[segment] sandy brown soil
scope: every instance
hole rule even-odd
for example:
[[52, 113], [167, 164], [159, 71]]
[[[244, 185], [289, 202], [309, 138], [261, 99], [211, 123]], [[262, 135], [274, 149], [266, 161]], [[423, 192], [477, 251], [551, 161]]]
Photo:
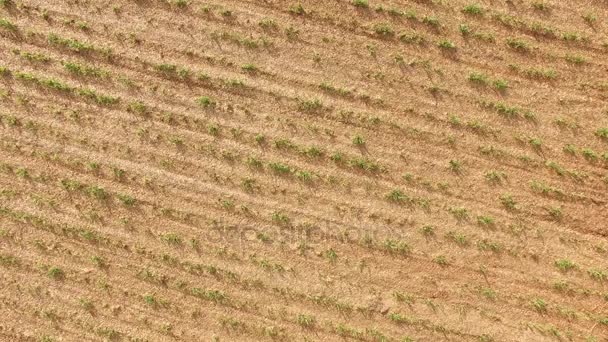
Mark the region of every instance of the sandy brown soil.
[[608, 22], [608, 4], [604, 1], [480, 1], [414, 0], [326, 1], [70, 0], [66, 1], [0, 0], [0, 341], [345, 341], [608, 341]]

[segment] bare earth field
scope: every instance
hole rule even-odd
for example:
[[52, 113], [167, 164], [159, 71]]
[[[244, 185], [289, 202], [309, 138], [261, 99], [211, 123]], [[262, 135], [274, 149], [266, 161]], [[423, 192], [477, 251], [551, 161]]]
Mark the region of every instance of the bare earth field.
[[477, 0], [305, 0], [301, 2], [272, 0], [0, 0], [0, 341], [608, 341], [608, 2], [604, 0]]

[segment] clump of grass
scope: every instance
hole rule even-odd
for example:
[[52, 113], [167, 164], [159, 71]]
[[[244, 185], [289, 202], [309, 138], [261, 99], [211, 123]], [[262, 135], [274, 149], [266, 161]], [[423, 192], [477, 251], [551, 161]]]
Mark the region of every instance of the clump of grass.
[[560, 271], [565, 272], [569, 272], [567, 271], [578, 269], [578, 265], [570, 260], [568, 259], [559, 259], [554, 262], [555, 267], [557, 267]]
[[352, 3], [355, 7], [367, 9], [369, 8], [369, 4], [368, 0], [352, 0]]
[[403, 241], [399, 240], [390, 239], [386, 239], [383, 244], [384, 249], [390, 253], [391, 254], [395, 254], [406, 255], [410, 253], [412, 249], [410, 245]]
[[469, 4], [471, 5], [466, 5], [462, 10], [464, 13], [472, 15], [480, 15], [484, 12], [479, 4]]
[[386, 197], [389, 201], [397, 203], [402, 203], [409, 202], [410, 200], [409, 196], [408, 196], [398, 189], [394, 189], [386, 195]]
[[460, 221], [467, 220], [469, 217], [469, 213], [467, 209], [462, 207], [451, 207], [453, 208], [449, 208], [448, 210], [456, 219]]
[[451, 41], [447, 39], [443, 39], [438, 42], [437, 46], [442, 49], [447, 50], [455, 50], [456, 48], [456, 44]]
[[268, 18], [264, 18], [258, 22], [258, 25], [262, 28], [266, 30], [274, 30], [278, 29], [278, 25], [275, 20]]
[[543, 1], [536, 1], [532, 3], [532, 7], [537, 10], [542, 11], [547, 11], [550, 9], [548, 4]]
[[479, 72], [471, 72], [470, 74], [469, 72], [468, 80], [473, 83], [475, 83], [481, 85], [486, 85], [488, 82], [488, 78], [486, 74]]
[[57, 267], [50, 267], [47, 272], [47, 275], [51, 278], [56, 280], [60, 280], [64, 278], [65, 276], [65, 274], [63, 270]]
[[300, 111], [309, 112], [316, 112], [320, 110], [323, 106], [320, 100], [316, 99], [312, 99], [310, 100], [300, 100], [298, 104], [298, 108]]
[[402, 33], [399, 37], [400, 41], [405, 42], [403, 43], [422, 45], [426, 41], [424, 37], [416, 32], [405, 32], [407, 33]]
[[306, 13], [305, 9], [304, 8], [300, 2], [299, 4], [290, 6], [289, 11], [289, 13], [296, 15], [305, 15]]
[[243, 71], [251, 73], [255, 73], [259, 71], [259, 70], [254, 64], [248, 63], [249, 64], [244, 64], [241, 68]]
[[366, 143], [364, 138], [358, 135], [356, 135], [352, 140], [353, 145], [358, 146], [364, 146]]
[[462, 162], [461, 162], [458, 160], [450, 160], [449, 163], [449, 169], [453, 172], [457, 174], [461, 174], [462, 172]]
[[594, 162], [598, 160], [599, 158], [598, 154], [593, 150], [589, 148], [583, 148], [581, 152], [584, 158], [589, 161]]
[[493, 217], [489, 216], [482, 215], [477, 217], [477, 223], [482, 226], [486, 227], [490, 227], [494, 226], [495, 222], [495, 220]]
[[450, 240], [463, 247], [469, 246], [470, 242], [466, 235], [452, 231], [448, 231], [450, 232], [446, 233], [446, 238]]
[[596, 23], [597, 19], [597, 15], [596, 15], [593, 13], [586, 13], [586, 14], [581, 17], [584, 19], [584, 20], [588, 25], [592, 26]]
[[601, 139], [608, 141], [608, 127], [604, 127], [606, 128], [600, 128], [595, 131], [595, 135]]
[[108, 198], [108, 193], [102, 188], [98, 186], [92, 185], [94, 186], [89, 186], [86, 190], [86, 191], [90, 196], [99, 200], [104, 200]]
[[[311, 315], [299, 314], [296, 319], [297, 323], [301, 326], [305, 328], [311, 328], [316, 324], [316, 320], [314, 316]], [[365, 4], [366, 3], [368, 2], [365, 0]]]
[[508, 83], [506, 80], [498, 79], [493, 82], [493, 86], [496, 90], [501, 91], [503, 91], [507, 89], [508, 87]]
[[204, 108], [213, 107], [215, 106], [216, 102], [209, 97], [207, 96], [202, 96], [198, 98], [197, 97], [196, 101], [200, 106]]
[[62, 64], [66, 70], [74, 74], [82, 76], [107, 77], [109, 76], [109, 72], [98, 68], [85, 65], [73, 62], [62, 62]]
[[530, 68], [522, 71], [523, 75], [529, 78], [544, 80], [552, 80], [556, 78], [557, 78], [557, 72], [553, 69], [534, 68]]
[[535, 299], [534, 299], [531, 304], [535, 311], [536, 311], [541, 314], [543, 314], [547, 313], [547, 303], [542, 299], [537, 299], [539, 298]]
[[147, 106], [141, 101], [135, 101], [128, 104], [127, 111], [132, 113], [141, 114], [145, 114], [147, 111]]
[[32, 53], [24, 51], [21, 51], [17, 49], [14, 49], [13, 52], [17, 55], [31, 62], [37, 62], [44, 63], [48, 62], [52, 59], [51, 58], [41, 53]]
[[178, 234], [174, 233], [167, 233], [160, 236], [161, 240], [168, 244], [176, 246], [182, 245], [183, 241], [181, 237]]
[[321, 89], [329, 93], [345, 97], [348, 97], [352, 95], [352, 91], [348, 90], [349, 89], [338, 88], [326, 82], [322, 82], [319, 86]]
[[279, 162], [272, 162], [267, 165], [269, 166], [271, 170], [278, 174], [283, 174], [283, 175], [291, 173], [292, 171], [291, 167], [286, 164]]
[[393, 37], [395, 33], [394, 30], [390, 24], [386, 23], [379, 23], [374, 26], [374, 32], [378, 35], [385, 38], [392, 37]]
[[529, 52], [530, 50], [529, 44], [525, 41], [518, 39], [512, 38], [508, 38], [506, 42], [509, 47], [515, 50], [522, 52]]
[[89, 52], [95, 50], [94, 46], [90, 44], [81, 42], [74, 39], [64, 38], [52, 33], [48, 35], [48, 41], [51, 45], [55, 45], [64, 47], [77, 52]]
[[449, 262], [445, 256], [444, 255], [440, 255], [433, 258], [433, 262], [434, 262], [443, 267], [445, 267], [449, 266]]
[[136, 201], [132, 196], [125, 194], [118, 194], [117, 196], [121, 203], [126, 206], [129, 207], [131, 207], [135, 205]]
[[509, 210], [516, 210], [517, 208], [517, 203], [512, 196], [513, 195], [508, 194], [504, 194], [499, 197], [499, 198], [502, 204]]
[[562, 40], [569, 42], [574, 42], [581, 41], [582, 39], [579, 34], [578, 34], [574, 32], [566, 32], [562, 34]]
[[589, 269], [588, 272], [589, 276], [594, 280], [601, 282], [603, 282], [607, 280], [608, 278], [608, 273], [605, 272], [605, 271], [598, 269]]
[[17, 27], [10, 21], [8, 19], [0, 18], [0, 27], [13, 32], [17, 31]]
[[425, 24], [435, 28], [439, 28], [441, 26], [438, 18], [431, 16], [424, 16], [421, 21]]
[[567, 55], [563, 58], [569, 63], [571, 63], [577, 65], [581, 65], [586, 63], [587, 61], [584, 57], [576, 55]]

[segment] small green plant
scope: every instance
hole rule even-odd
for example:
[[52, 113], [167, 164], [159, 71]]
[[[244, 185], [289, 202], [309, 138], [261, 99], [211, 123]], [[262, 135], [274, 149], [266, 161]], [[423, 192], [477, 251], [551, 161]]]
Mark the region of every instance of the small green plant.
[[563, 152], [574, 156], [577, 152], [577, 148], [575, 145], [571, 144], [567, 144], [562, 148]]
[[608, 141], [608, 127], [604, 127], [606, 128], [600, 128], [596, 130], [595, 135], [601, 139]]
[[589, 276], [594, 280], [601, 282], [603, 282], [607, 280], [608, 278], [608, 273], [605, 272], [605, 271], [598, 269], [589, 269], [588, 272]]
[[434, 262], [443, 267], [449, 266], [449, 262], [445, 256], [441, 255], [434, 257], [433, 262]]
[[215, 101], [213, 101], [210, 97], [206, 96], [202, 96], [198, 98], [197, 98], [196, 102], [201, 106], [204, 108], [212, 107], [215, 106]]
[[484, 73], [476, 72], [471, 72], [470, 74], [469, 72], [468, 80], [473, 83], [475, 83], [481, 85], [486, 85], [488, 82], [488, 77]]
[[301, 326], [305, 328], [311, 328], [316, 324], [316, 320], [314, 316], [311, 315], [299, 314], [296, 319], [297, 323]]
[[133, 113], [139, 114], [141, 115], [146, 114], [147, 110], [147, 108], [145, 104], [141, 101], [137, 101], [130, 103], [127, 108], [127, 111]]
[[386, 197], [389, 201], [397, 203], [404, 203], [410, 201], [410, 198], [400, 190], [399, 189], [395, 189], [390, 192], [390, 193], [386, 195]]
[[90, 196], [99, 200], [104, 200], [108, 198], [108, 194], [107, 193], [103, 188], [93, 185], [94, 186], [89, 186], [86, 190], [86, 191]]
[[538, 138], [530, 138], [529, 141], [528, 141], [533, 148], [538, 150], [541, 149], [542, 145], [542, 141]]
[[188, 1], [186, 0], [175, 0], [174, 5], [180, 8], [186, 8], [188, 5]]
[[47, 275], [51, 278], [55, 279], [56, 280], [60, 280], [64, 278], [65, 276], [65, 275], [64, 271], [57, 267], [50, 267], [48, 270]]
[[126, 206], [129, 207], [131, 207], [135, 205], [136, 201], [132, 196], [125, 194], [118, 194], [117, 196], [121, 203]]
[[0, 27], [5, 29], [9, 31], [17, 31], [17, 27], [10, 21], [6, 19], [2, 18], [0, 18]]
[[390, 254], [394, 254], [407, 255], [411, 252], [412, 249], [410, 245], [403, 241], [391, 239], [386, 239], [383, 244], [384, 249], [390, 253]]
[[291, 167], [283, 163], [279, 162], [272, 162], [267, 165], [271, 168], [269, 169], [273, 170], [276, 173], [285, 175], [291, 173], [292, 171]]
[[456, 219], [460, 221], [467, 220], [469, 217], [469, 213], [467, 209], [462, 207], [451, 207], [453, 208], [449, 208], [448, 210]]
[[542, 11], [548, 11], [549, 9], [549, 5], [543, 1], [536, 1], [532, 3], [532, 7], [537, 10]]
[[469, 25], [465, 23], [463, 23], [459, 25], [459, 30], [462, 36], [466, 37], [470, 35], [472, 32], [472, 31]]
[[416, 32], [404, 32], [406, 33], [402, 33], [399, 37], [399, 40], [405, 43], [421, 45], [425, 43], [426, 39], [421, 35]]
[[566, 32], [562, 34], [562, 38], [564, 41], [571, 42], [576, 42], [582, 40], [582, 39], [579, 34], [578, 34], [574, 32]]
[[463, 167], [462, 164], [463, 163], [458, 160], [450, 160], [449, 163], [449, 169], [453, 172], [457, 174], [461, 174], [462, 172]]
[[429, 237], [433, 237], [435, 234], [435, 227], [431, 225], [426, 225], [421, 228], [421, 232], [424, 236]]
[[313, 100], [300, 100], [298, 105], [298, 109], [305, 112], [316, 112], [320, 110], [323, 106], [320, 100], [316, 99], [311, 99]]
[[364, 146], [366, 143], [364, 138], [358, 135], [357, 134], [354, 138], [353, 136], [352, 143], [356, 146]]
[[522, 52], [529, 52], [530, 50], [529, 44], [525, 41], [518, 39], [512, 38], [508, 38], [506, 42], [507, 42], [507, 46], [508, 46], [513, 49]]
[[378, 35], [382, 37], [388, 38], [389, 37], [393, 37], [395, 33], [394, 30], [389, 24], [385, 23], [379, 23], [374, 26], [374, 32]]
[[501, 171], [488, 171], [490, 172], [486, 172], [484, 176], [486, 180], [492, 183], [502, 183], [507, 177], [505, 173]]
[[335, 263], [337, 259], [338, 255], [337, 254], [333, 249], [334, 248], [331, 248], [325, 252], [325, 256], [328, 258], [331, 263]]
[[598, 160], [599, 158], [598, 154], [593, 150], [589, 148], [583, 148], [581, 151], [582, 154], [585, 159], [591, 162], [594, 162]]
[[167, 233], [160, 236], [161, 240], [168, 244], [176, 246], [178, 246], [182, 245], [183, 241], [181, 237], [178, 234], [174, 233]]
[[259, 71], [259, 70], [254, 64], [248, 63], [249, 64], [244, 64], [241, 68], [243, 71], [251, 73], [255, 73]]
[[286, 226], [289, 225], [291, 220], [290, 219], [287, 215], [280, 211], [277, 211], [273, 213], [271, 217], [272, 221], [280, 225]]
[[579, 65], [585, 64], [587, 61], [584, 57], [576, 55], [566, 55], [564, 58], [567, 62], [572, 64]]
[[369, 8], [369, 4], [368, 0], [353, 0], [352, 3], [355, 7], [364, 8], [366, 9]]
[[494, 88], [499, 91], [503, 91], [507, 89], [508, 87], [508, 83], [506, 80], [498, 79], [499, 80], [495, 80], [493, 83]]
[[478, 216], [477, 219], [478, 224], [484, 227], [490, 227], [494, 226], [495, 222], [495, 220], [494, 218], [490, 216], [486, 216], [482, 215], [483, 216]]
[[478, 4], [469, 4], [471, 5], [466, 5], [462, 10], [464, 13], [472, 15], [481, 15], [482, 13], [482, 9], [480, 5]]
[[570, 260], [568, 259], [559, 259], [554, 262], [554, 264], [560, 271], [565, 272], [569, 272], [567, 271], [578, 269], [578, 265]]
[[456, 48], [456, 44], [451, 41], [447, 39], [443, 39], [438, 42], [437, 46], [442, 49], [447, 50], [455, 50]]
[[542, 299], [537, 298], [532, 301], [532, 306], [534, 309], [536, 311], [541, 314], [543, 314], [547, 313], [547, 303]]
[[300, 2], [299, 4], [291, 6], [289, 9], [289, 13], [296, 15], [304, 15], [307, 13]]
[[517, 202], [513, 199], [512, 195], [508, 194], [504, 194], [499, 197], [499, 198], [502, 204], [509, 210], [516, 210], [517, 208]]
[[278, 29], [278, 25], [275, 20], [267, 18], [264, 18], [258, 22], [258, 25], [262, 28], [266, 30], [274, 30]]
[[551, 218], [556, 221], [561, 221], [563, 217], [562, 207], [551, 207], [546, 209]]
[[450, 231], [444, 236], [448, 239], [454, 242], [463, 247], [467, 247], [470, 243], [468, 238], [466, 235], [452, 231]]
[[597, 19], [598, 19], [596, 14], [592, 13], [586, 13], [586, 14], [582, 16], [582, 17], [588, 25], [592, 26], [596, 23]]
[[424, 16], [422, 19], [422, 23], [423, 23], [430, 26], [435, 28], [439, 28], [441, 26], [438, 18], [431, 16]]
[[218, 125], [212, 123], [207, 126], [207, 131], [210, 135], [218, 137], [220, 133], [220, 129]]

